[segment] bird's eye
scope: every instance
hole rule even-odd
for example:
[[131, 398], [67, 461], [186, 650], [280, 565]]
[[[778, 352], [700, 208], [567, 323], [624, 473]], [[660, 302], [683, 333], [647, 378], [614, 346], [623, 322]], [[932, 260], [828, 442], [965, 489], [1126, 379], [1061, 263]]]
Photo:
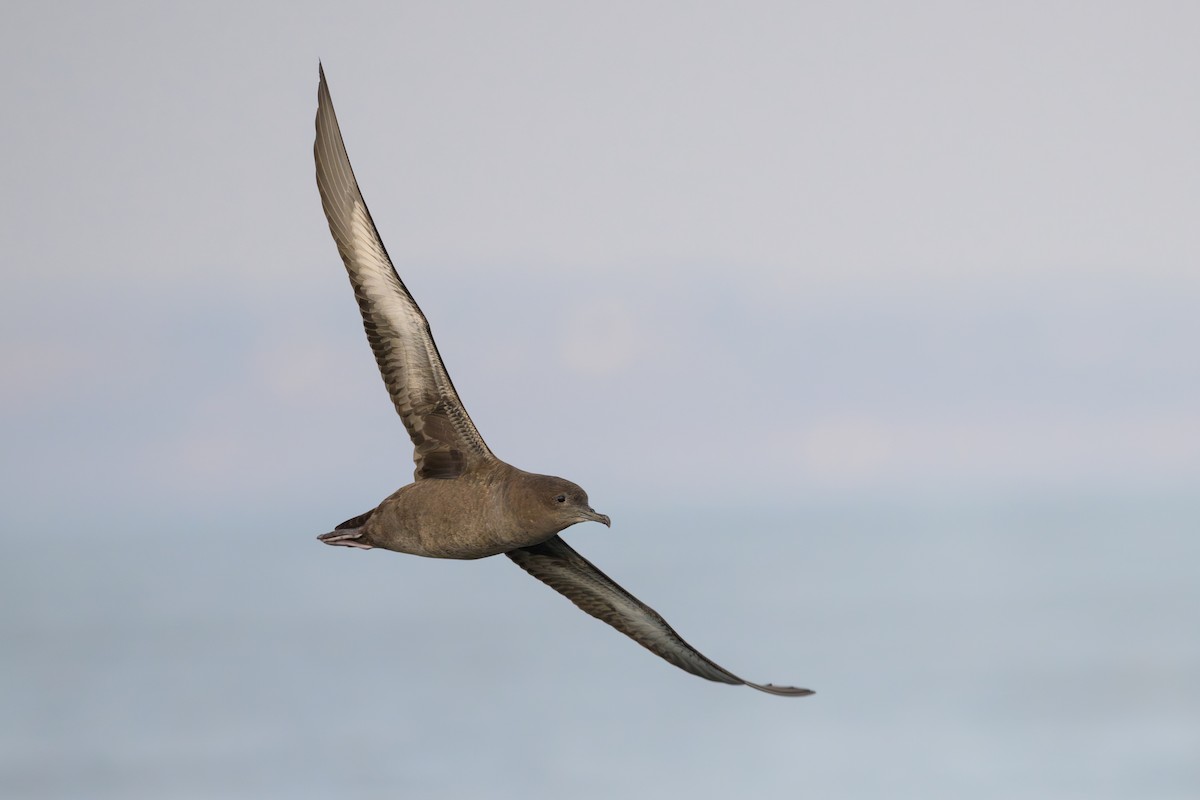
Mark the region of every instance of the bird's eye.
[[556, 502], [560, 503], [564, 503], [566, 500], [566, 495], [564, 494], [559, 494], [555, 499]]

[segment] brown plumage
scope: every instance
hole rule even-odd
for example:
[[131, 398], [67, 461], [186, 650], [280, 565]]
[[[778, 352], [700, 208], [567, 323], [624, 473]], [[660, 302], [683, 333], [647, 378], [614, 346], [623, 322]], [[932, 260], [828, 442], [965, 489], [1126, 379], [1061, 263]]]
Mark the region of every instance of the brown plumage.
[[364, 327], [386, 387], [414, 445], [414, 482], [398, 490], [374, 509], [349, 520], [319, 538], [328, 544], [366, 549], [379, 548], [430, 557], [472, 559], [504, 553], [524, 570], [566, 596], [585, 612], [605, 622], [678, 667], [708, 680], [749, 686], [771, 694], [797, 696], [811, 694], [810, 690], [749, 683], [715, 664], [686, 643], [658, 614], [632, 596], [572, 549], [556, 534], [577, 522], [595, 521], [610, 525], [610, 518], [593, 510], [583, 489], [565, 479], [524, 472], [494, 457], [466, 411], [443, 364], [426, 319], [394, 269], [361, 194], [348, 159], [324, 75], [321, 68], [314, 151], [318, 187], [330, 229], [346, 267], [363, 320]]

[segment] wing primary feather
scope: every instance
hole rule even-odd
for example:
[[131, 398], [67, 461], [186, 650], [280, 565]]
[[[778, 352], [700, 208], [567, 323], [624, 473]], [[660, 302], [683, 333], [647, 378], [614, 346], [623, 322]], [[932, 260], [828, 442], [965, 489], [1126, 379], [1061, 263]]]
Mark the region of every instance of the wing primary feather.
[[746, 685], [763, 692], [781, 696], [804, 696], [814, 693], [809, 689], [748, 682], [716, 664], [687, 643], [659, 614], [630, 594], [570, 547], [558, 535], [540, 544], [510, 551], [506, 555], [525, 571], [565, 596], [583, 611], [617, 629], [668, 662], [690, 673], [712, 681], [738, 685]]

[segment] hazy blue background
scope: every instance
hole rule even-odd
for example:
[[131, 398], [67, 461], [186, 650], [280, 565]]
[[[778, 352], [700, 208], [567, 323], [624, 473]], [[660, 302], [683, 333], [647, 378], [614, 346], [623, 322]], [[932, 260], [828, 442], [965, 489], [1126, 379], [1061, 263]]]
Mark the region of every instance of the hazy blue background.
[[[0, 23], [5, 115], [0, 141], [0, 492], [0, 796], [17, 798], [458, 797], [1194, 798], [1200, 795], [1200, 132], [1200, 7], [1190, 3], [508, 3], [467, 3], [9, 4]], [[718, 661], [748, 678], [812, 686], [817, 696], [794, 702], [707, 683], [675, 671], [500, 559], [457, 564], [325, 548], [311, 538], [370, 506], [411, 477], [410, 447], [377, 376], [314, 186], [311, 152], [317, 57], [323, 58], [352, 158], [391, 255], [429, 317], [462, 397], [495, 452], [513, 464], [578, 480], [615, 525], [573, 528], [569, 540]]]

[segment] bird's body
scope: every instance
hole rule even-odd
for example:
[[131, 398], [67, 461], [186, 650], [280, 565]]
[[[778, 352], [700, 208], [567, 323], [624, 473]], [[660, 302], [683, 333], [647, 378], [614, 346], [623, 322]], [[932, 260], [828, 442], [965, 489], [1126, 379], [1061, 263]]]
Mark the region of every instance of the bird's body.
[[351, 169], [322, 68], [320, 78], [314, 150], [318, 186], [329, 227], [347, 269], [369, 341], [391, 399], [414, 444], [415, 481], [397, 490], [371, 511], [347, 521], [319, 538], [328, 544], [364, 549], [376, 548], [429, 557], [471, 560], [503, 553], [523, 569], [560, 592], [587, 613], [601, 619], [676, 666], [709, 680], [752, 687], [775, 695], [804, 696], [810, 690], [749, 683], [712, 662], [686, 643], [657, 613], [631, 595], [567, 545], [557, 534], [577, 522], [595, 521], [610, 525], [610, 518], [593, 510], [583, 489], [566, 479], [526, 472], [501, 461], [489, 449], [467, 413], [444, 366], [425, 317], [396, 272], [380, 238]]
[[401, 487], [371, 512], [351, 520], [323, 538], [326, 542], [364, 548], [381, 548], [414, 555], [452, 559], [476, 559], [507, 552], [517, 548], [539, 544], [576, 522], [592, 520], [608, 524], [608, 518], [591, 510], [580, 487], [560, 478], [526, 473], [497, 459], [453, 478], [422, 480]]

